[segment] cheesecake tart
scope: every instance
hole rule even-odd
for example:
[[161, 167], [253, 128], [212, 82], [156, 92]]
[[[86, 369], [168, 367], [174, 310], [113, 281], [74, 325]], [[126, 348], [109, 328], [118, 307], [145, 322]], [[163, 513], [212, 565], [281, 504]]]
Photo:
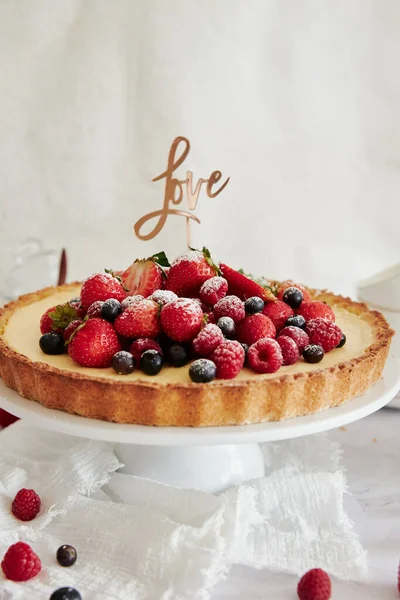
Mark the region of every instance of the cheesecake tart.
[[[285, 345], [281, 344], [282, 354], [275, 337], [287, 337], [295, 327], [284, 327], [271, 317], [276, 326], [277, 334], [262, 334], [261, 345], [265, 344], [274, 353], [254, 356], [261, 342], [252, 336], [247, 367], [239, 350], [248, 332], [237, 341], [220, 341], [219, 349], [195, 362], [211, 363], [217, 376], [199, 383], [190, 364], [197, 358], [191, 354], [185, 366], [173, 366], [166, 360], [157, 374], [147, 374], [142, 354], [140, 361], [145, 371], [137, 367], [126, 375], [116, 371], [114, 362], [97, 368], [76, 362], [83, 351], [78, 343], [90, 329], [88, 323], [104, 325], [102, 314], [89, 319], [83, 315], [89, 301], [83, 302], [83, 288], [81, 283], [71, 283], [25, 295], [0, 310], [0, 375], [6, 385], [28, 399], [39, 402], [47, 407], [87, 417], [116, 422], [156, 426], [190, 426], [194, 427], [248, 424], [289, 418], [312, 413], [338, 405], [362, 394], [381, 378], [393, 333], [385, 319], [379, 312], [369, 310], [366, 305], [323, 291], [308, 290], [292, 285], [289, 289], [301, 289], [313, 317], [313, 310], [332, 311], [335, 324], [330, 326], [331, 317], [309, 319], [300, 331], [309, 331], [311, 343], [303, 350], [304, 359], [297, 350], [297, 360], [285, 365]], [[47, 354], [41, 350], [41, 318], [50, 307], [67, 305], [70, 301], [81, 308], [80, 318], [65, 353]], [[244, 292], [229, 277], [230, 273], [220, 265], [223, 277], [212, 272], [214, 279], [227, 277], [230, 291], [234, 291], [247, 312], [236, 324], [237, 331], [243, 331], [243, 323], [268, 323], [259, 317], [252, 320], [254, 307], [244, 300], [254, 288]], [[337, 328], [346, 335], [334, 349], [324, 352], [313, 337], [311, 324], [319, 319], [324, 327], [317, 329], [317, 337], [329, 327]], [[161, 340], [163, 325], [178, 347], [198, 346], [192, 340], [176, 341], [167, 326], [166, 306], [181, 305], [196, 301], [181, 299], [158, 306], [156, 319], [160, 319], [158, 334], [151, 333], [150, 338]], [[113, 324], [108, 321], [107, 326], [115, 329], [121, 342], [121, 329], [131, 312], [128, 301]], [[283, 301], [272, 297], [270, 289], [261, 301], [264, 305], [276, 303], [270, 314], [278, 312], [279, 302], [285, 310]], [[143, 291], [144, 281], [148, 286], [148, 279], [142, 277], [133, 289]], [[234, 376], [223, 368], [230, 369], [238, 358], [240, 365]], [[148, 294], [148, 300], [141, 300], [143, 311], [154, 302]], [[315, 348], [319, 348], [324, 358], [319, 362], [315, 362]], [[160, 354], [155, 350], [146, 350], [150, 361]], [[270, 356], [278, 357], [279, 367], [269, 365]], [[303, 312], [288, 305], [287, 309], [294, 316]], [[207, 317], [217, 314], [217, 304]], [[246, 276], [238, 280], [246, 287]], [[122, 343], [113, 352], [127, 346]], [[234, 353], [225, 355], [225, 347]], [[61, 334], [48, 332], [42, 336]], [[201, 328], [207, 326], [203, 317]], [[125, 351], [122, 358], [132, 355]], [[311, 346], [311, 358], [306, 355]], [[209, 329], [215, 333], [215, 324]], [[259, 356], [263, 365], [259, 369]], [[103, 296], [98, 302], [106, 302]], [[295, 346], [287, 342], [290, 349]], [[210, 284], [207, 289], [215, 290]]]

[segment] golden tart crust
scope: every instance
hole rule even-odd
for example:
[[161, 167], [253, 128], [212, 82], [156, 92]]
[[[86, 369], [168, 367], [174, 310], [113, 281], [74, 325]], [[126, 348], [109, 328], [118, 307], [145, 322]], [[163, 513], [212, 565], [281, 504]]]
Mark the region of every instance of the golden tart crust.
[[[341, 404], [363, 393], [380, 379], [387, 357], [393, 332], [380, 312], [369, 310], [366, 305], [323, 291], [310, 290], [313, 297], [327, 302], [335, 308], [350, 312], [369, 324], [372, 332], [371, 343], [355, 357], [324, 368], [324, 361], [313, 370], [284, 374], [285, 367], [271, 377], [254, 374], [244, 379], [216, 380], [210, 384], [198, 384], [173, 378], [172, 382], [149, 377], [134, 380], [99, 376], [93, 368], [90, 373], [62, 369], [43, 362], [34, 361], [20, 352], [15, 351], [7, 342], [5, 334], [9, 320], [19, 309], [48, 298], [60, 292], [76, 295], [78, 283], [49, 288], [25, 295], [0, 310], [0, 374], [6, 385], [26, 398], [37, 401], [47, 407], [87, 417], [122, 423], [162, 426], [210, 426], [237, 425], [281, 420], [312, 413]], [[40, 334], [37, 323], [37, 340]]]

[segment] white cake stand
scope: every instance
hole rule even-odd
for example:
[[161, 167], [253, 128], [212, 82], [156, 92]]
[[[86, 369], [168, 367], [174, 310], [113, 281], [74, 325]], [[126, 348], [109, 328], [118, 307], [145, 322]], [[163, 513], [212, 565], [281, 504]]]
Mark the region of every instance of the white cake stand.
[[121, 462], [125, 465], [121, 472], [150, 479], [179, 487], [197, 489], [209, 492], [219, 492], [232, 485], [263, 476], [265, 467], [259, 443], [293, 438], [325, 431], [356, 421], [380, 409], [392, 400], [400, 390], [400, 362], [393, 354], [388, 360], [381, 380], [362, 396], [340, 406], [311, 415], [282, 421], [251, 425], [197, 428], [153, 427], [112, 423], [68, 414], [61, 411], [48, 409], [38, 403], [27, 400], [0, 382], [0, 406], [15, 415], [29, 421], [32, 425], [75, 436], [116, 443], [116, 452]]

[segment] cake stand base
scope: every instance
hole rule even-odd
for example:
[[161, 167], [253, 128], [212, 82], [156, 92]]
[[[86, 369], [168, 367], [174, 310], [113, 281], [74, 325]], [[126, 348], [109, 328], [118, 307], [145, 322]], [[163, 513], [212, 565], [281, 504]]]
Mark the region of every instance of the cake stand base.
[[116, 453], [120, 461], [125, 466], [120, 469], [121, 473], [138, 476], [181, 488], [201, 490], [210, 493], [218, 493], [233, 485], [237, 485], [252, 479], [263, 477], [265, 473], [264, 459], [259, 444], [242, 444], [190, 446], [146, 446], [127, 444], [117, 444]]

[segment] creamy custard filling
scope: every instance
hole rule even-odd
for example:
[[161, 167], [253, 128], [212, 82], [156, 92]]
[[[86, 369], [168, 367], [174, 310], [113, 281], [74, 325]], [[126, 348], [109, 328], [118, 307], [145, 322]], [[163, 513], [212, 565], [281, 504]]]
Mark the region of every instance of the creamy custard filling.
[[[20, 308], [10, 317], [3, 335], [3, 339], [7, 345], [17, 352], [27, 357], [32, 361], [46, 364], [64, 371], [79, 373], [83, 375], [115, 380], [120, 380], [125, 382], [148, 381], [156, 382], [160, 384], [173, 383], [191, 383], [188, 373], [188, 366], [177, 368], [166, 366], [157, 376], [151, 377], [144, 374], [139, 370], [135, 370], [131, 375], [118, 375], [110, 368], [105, 369], [85, 368], [78, 365], [67, 354], [53, 356], [44, 354], [39, 347], [40, 330], [39, 325], [42, 314], [50, 307], [67, 301], [75, 296], [79, 296], [80, 289], [78, 286], [65, 291], [56, 293], [41, 300]], [[348, 361], [362, 354], [373, 342], [373, 331], [371, 325], [359, 316], [340, 307], [333, 307], [336, 315], [336, 321], [338, 325], [346, 335], [347, 339], [346, 345], [342, 348], [334, 350], [325, 355], [324, 359], [319, 364], [308, 364], [302, 358], [294, 365], [282, 367], [276, 374], [258, 374], [245, 367], [233, 381], [243, 381], [256, 378], [260, 379], [271, 379], [284, 375], [317, 370], [331, 367], [342, 362]], [[206, 385], [214, 385], [217, 380]]]

